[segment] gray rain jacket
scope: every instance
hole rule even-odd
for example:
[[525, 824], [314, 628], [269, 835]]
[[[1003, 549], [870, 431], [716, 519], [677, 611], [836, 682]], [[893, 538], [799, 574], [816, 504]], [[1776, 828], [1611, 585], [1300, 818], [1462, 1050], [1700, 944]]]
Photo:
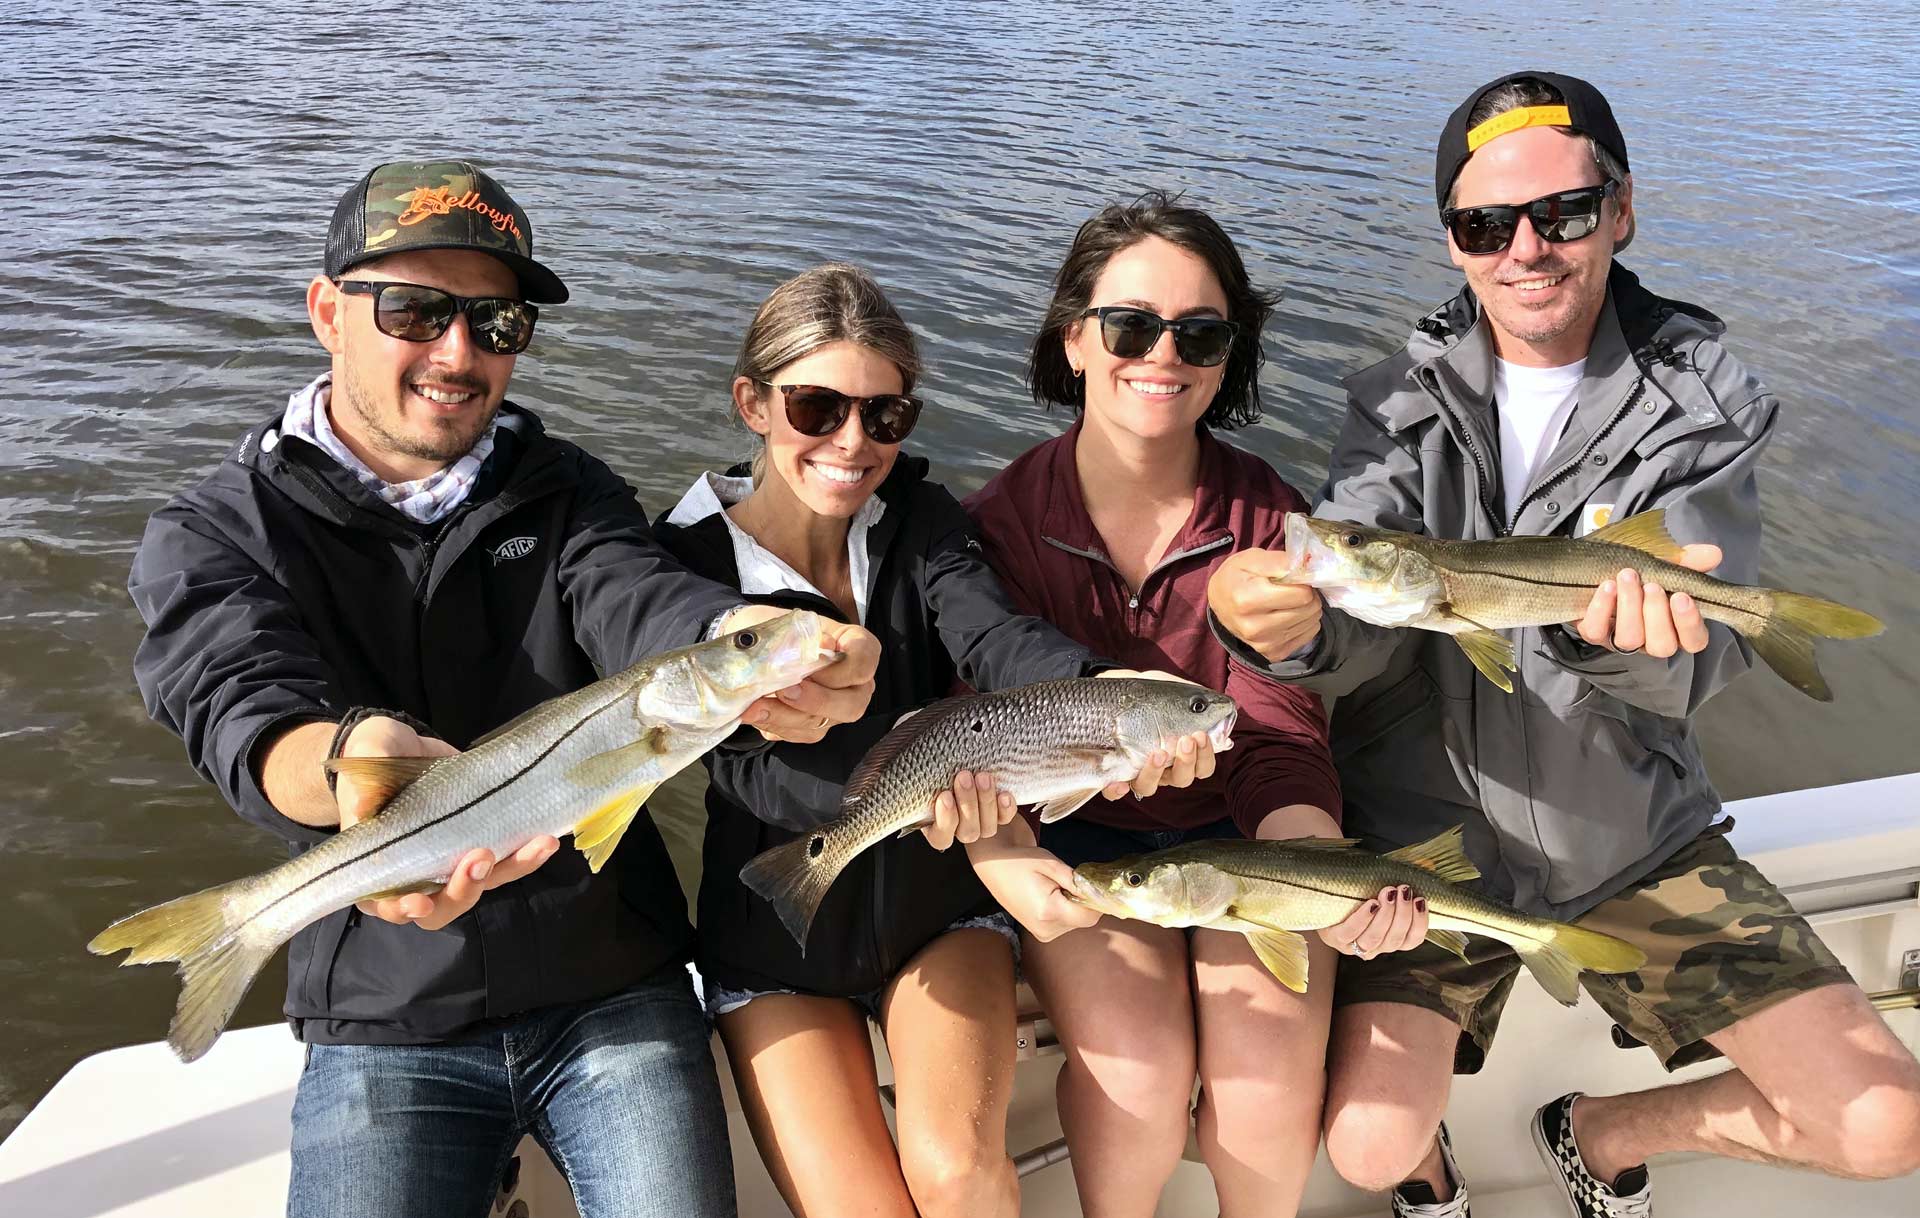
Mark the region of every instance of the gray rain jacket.
[[[1410, 844], [1460, 823], [1487, 891], [1529, 913], [1573, 919], [1646, 875], [1716, 819], [1721, 803], [1706, 774], [1690, 715], [1751, 663], [1750, 648], [1725, 626], [1712, 623], [1706, 650], [1664, 659], [1591, 647], [1561, 625], [1508, 631], [1520, 665], [1512, 695], [1481, 678], [1451, 636], [1417, 629], [1389, 631], [1329, 609], [1318, 640], [1307, 654], [1272, 664], [1215, 626], [1239, 661], [1337, 698], [1331, 740], [1345, 795], [1345, 828], [1377, 843]], [[1470, 289], [1422, 320], [1403, 350], [1346, 380], [1350, 406], [1315, 515], [1451, 539], [1585, 534], [1598, 522], [1662, 506], [1676, 539], [1717, 543], [1726, 557], [1715, 575], [1745, 584], [1756, 581], [1760, 530], [1755, 468], [1774, 423], [1777, 401], [1718, 341], [1725, 326], [1705, 310], [1653, 296], [1617, 264], [1589, 354], [1575, 412], [1517, 504], [1503, 504], [1490, 335]]]

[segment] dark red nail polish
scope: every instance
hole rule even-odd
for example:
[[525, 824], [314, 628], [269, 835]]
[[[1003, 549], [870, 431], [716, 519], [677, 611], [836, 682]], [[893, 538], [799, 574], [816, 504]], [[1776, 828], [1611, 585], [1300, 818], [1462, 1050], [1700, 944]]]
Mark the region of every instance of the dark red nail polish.
[[1415, 902], [1416, 908], [1421, 912], [1426, 912], [1427, 908], [1427, 901], [1423, 898], [1418, 898]]
[[1385, 901], [1391, 903], [1396, 900], [1397, 892], [1394, 890], [1389, 890], [1385, 895]]
[[1370, 914], [1376, 913], [1380, 907], [1378, 901], [1373, 902], [1368, 902], [1367, 911]]

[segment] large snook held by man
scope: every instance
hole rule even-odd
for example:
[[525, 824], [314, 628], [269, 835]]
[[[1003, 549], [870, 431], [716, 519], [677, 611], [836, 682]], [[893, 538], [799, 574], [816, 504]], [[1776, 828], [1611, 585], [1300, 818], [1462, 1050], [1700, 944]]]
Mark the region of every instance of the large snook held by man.
[[1426, 940], [1465, 958], [1466, 934], [1481, 935], [1507, 943], [1553, 998], [1570, 1007], [1578, 1000], [1577, 977], [1582, 970], [1611, 973], [1634, 971], [1647, 962], [1643, 951], [1619, 939], [1571, 925], [1528, 916], [1460, 885], [1480, 877], [1462, 850], [1462, 831], [1458, 826], [1430, 840], [1382, 855], [1359, 849], [1352, 839], [1210, 840], [1110, 862], [1084, 864], [1074, 870], [1077, 899], [1102, 913], [1173, 927], [1196, 926], [1244, 934], [1261, 962], [1288, 988], [1304, 994], [1308, 981], [1307, 943], [1300, 933], [1335, 925], [1386, 887], [1404, 885], [1427, 902], [1430, 930]]
[[538, 836], [570, 834], [596, 873], [656, 787], [731, 735], [751, 702], [817, 672], [840, 657], [822, 646], [821, 618], [797, 611], [699, 645], [658, 655], [580, 690], [539, 704], [455, 756], [440, 758], [342, 758], [329, 766], [385, 801], [380, 811], [276, 869], [149, 908], [112, 924], [87, 945], [97, 955], [131, 948], [122, 965], [178, 960], [184, 980], [168, 1041], [183, 1060], [192, 1061], [208, 1050], [270, 955], [304, 926], [362, 899], [440, 888], [463, 853], [484, 846], [503, 858]]
[[1292, 567], [1279, 581], [1317, 587], [1328, 604], [1366, 622], [1387, 627], [1413, 627], [1452, 634], [1478, 670], [1509, 694], [1514, 686], [1504, 670], [1516, 671], [1512, 644], [1497, 630], [1579, 621], [1601, 583], [1630, 568], [1671, 593], [1687, 593], [1705, 618], [1732, 627], [1785, 680], [1815, 700], [1832, 701], [1832, 694], [1814, 661], [1815, 638], [1853, 639], [1878, 635], [1884, 627], [1877, 617], [1841, 604], [1792, 592], [1729, 583], [1679, 565], [1682, 548], [1666, 531], [1663, 509], [1651, 509], [1600, 529], [1584, 538], [1511, 537], [1482, 541], [1450, 541], [1291, 513], [1287, 518], [1284, 542]]
[[784, 925], [804, 950], [812, 920], [833, 882], [858, 853], [889, 837], [906, 835], [932, 823], [932, 804], [962, 770], [989, 773], [1019, 804], [1039, 804], [1043, 823], [1069, 815], [1113, 782], [1131, 782], [1155, 750], [1172, 751], [1181, 737], [1205, 731], [1216, 753], [1228, 749], [1238, 706], [1229, 696], [1184, 682], [1120, 677], [1058, 679], [991, 693], [957, 696], [932, 704], [896, 726], [870, 749], [844, 786], [839, 819], [752, 859], [740, 872], [743, 883], [773, 904]]

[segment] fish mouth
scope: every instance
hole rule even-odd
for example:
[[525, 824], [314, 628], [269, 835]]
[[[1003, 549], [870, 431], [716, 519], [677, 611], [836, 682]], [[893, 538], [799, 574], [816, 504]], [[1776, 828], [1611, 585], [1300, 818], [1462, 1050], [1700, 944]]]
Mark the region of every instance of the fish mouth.
[[1225, 718], [1211, 727], [1207, 733], [1210, 745], [1216, 754], [1229, 750], [1233, 745], [1231, 734], [1237, 722], [1237, 708], [1228, 712]]
[[1283, 528], [1283, 545], [1288, 561], [1285, 572], [1274, 579], [1282, 583], [1310, 583], [1312, 559], [1318, 547], [1310, 516], [1304, 513], [1292, 512], [1286, 515]]

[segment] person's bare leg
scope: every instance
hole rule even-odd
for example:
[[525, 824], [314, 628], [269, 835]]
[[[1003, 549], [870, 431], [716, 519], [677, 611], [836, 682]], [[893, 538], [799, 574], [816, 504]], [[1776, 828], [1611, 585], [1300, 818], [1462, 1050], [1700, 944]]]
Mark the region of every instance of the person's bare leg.
[[890, 985], [880, 1010], [894, 1075], [899, 1159], [912, 1198], [922, 1218], [1018, 1218], [1019, 1181], [1006, 1147], [1007, 1111], [1011, 1100], [1015, 1050], [1014, 964], [1011, 944], [992, 930], [966, 929], [945, 934], [920, 951]]
[[1920, 1169], [1920, 1066], [1855, 985], [1831, 985], [1792, 996], [1708, 1037], [1735, 1068], [1707, 1079], [1618, 1096], [1581, 1098], [1572, 1108], [1575, 1139], [1589, 1172], [1605, 1181], [1661, 1152], [1696, 1151], [1855, 1178], [1894, 1178]]
[[1296, 1212], [1318, 1149], [1326, 1087], [1326, 1054], [1335, 952], [1310, 936], [1309, 989], [1304, 996], [1287, 990], [1262, 966], [1242, 935], [1204, 929], [1194, 932], [1192, 947], [1201, 1097], [1198, 1121], [1199, 1145], [1216, 1184], [1222, 1218], [1264, 1218]]
[[1047, 944], [1024, 939], [1024, 969], [1058, 1035], [1066, 1060], [1055, 1084], [1060, 1117], [1067, 1138], [1083, 1213], [1089, 1218], [1149, 1218], [1185, 1147], [1196, 1062], [1188, 946], [1185, 932], [1107, 917], [1093, 927], [1072, 931]]
[[914, 1218], [915, 1211], [881, 1107], [866, 1018], [848, 1000], [776, 994], [761, 997], [717, 1019], [752, 1137], [779, 1192], [796, 1218]]
[[1368, 1001], [1334, 1010], [1328, 1064], [1329, 1074], [1324, 1122], [1327, 1153], [1336, 1171], [1351, 1184], [1368, 1191], [1383, 1192], [1409, 1179], [1427, 1182], [1441, 1201], [1452, 1199], [1452, 1189], [1442, 1166], [1436, 1133], [1448, 1103], [1459, 1027], [1447, 1017], [1424, 1008], [1402, 1003]]

